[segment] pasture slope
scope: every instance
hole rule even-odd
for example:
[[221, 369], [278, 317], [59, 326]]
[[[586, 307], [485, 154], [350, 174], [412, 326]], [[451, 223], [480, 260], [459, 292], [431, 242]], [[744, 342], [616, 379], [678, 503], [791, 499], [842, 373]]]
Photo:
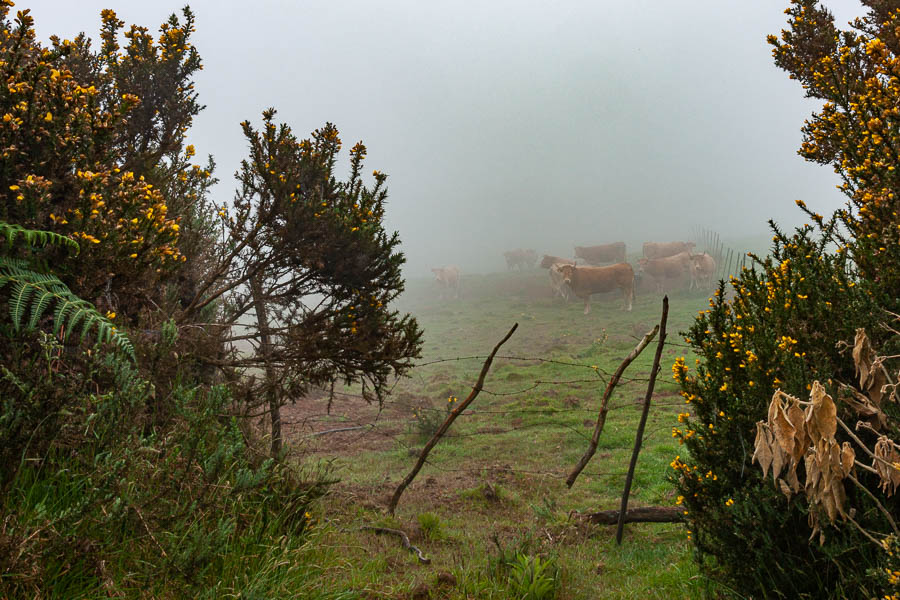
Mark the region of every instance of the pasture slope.
[[[398, 307], [416, 314], [427, 333], [422, 363], [457, 357], [481, 357], [430, 363], [414, 369], [412, 377], [398, 382], [383, 410], [367, 405], [349, 390], [337, 395], [329, 415], [326, 398], [308, 399], [284, 410], [288, 433], [304, 465], [328, 460], [339, 481], [317, 515], [318, 535], [310, 547], [310, 561], [317, 566], [314, 588], [328, 596], [368, 598], [514, 598], [496, 567], [501, 550], [553, 558], [560, 569], [558, 598], [697, 598], [710, 591], [693, 563], [684, 527], [678, 524], [628, 524], [622, 546], [615, 546], [613, 526], [586, 526], [569, 513], [618, 508], [656, 341], [632, 364], [615, 393], [597, 453], [570, 491], [563, 481], [587, 447], [606, 378], [659, 318], [661, 296], [639, 292], [632, 313], [623, 312], [620, 292], [596, 297], [591, 315], [582, 315], [582, 304], [551, 297], [546, 269], [526, 272], [463, 276], [461, 299], [441, 301], [434, 281], [411, 279]], [[669, 335], [629, 506], [675, 504], [674, 491], [666, 480], [670, 462], [680, 451], [670, 432], [684, 406], [671, 377], [672, 359], [685, 353], [681, 334], [699, 310], [706, 307], [709, 294], [680, 291], [670, 295]], [[396, 486], [412, 466], [431, 423], [441, 423], [450, 397], [466, 397], [488, 352], [516, 320], [520, 328], [499, 353], [480, 396], [431, 454], [429, 462], [401, 499], [395, 519], [383, 511]], [[393, 538], [358, 529], [367, 525], [400, 528], [432, 561], [422, 565]], [[366, 427], [319, 435], [312, 433], [361, 426]], [[514, 361], [513, 356], [546, 359]]]

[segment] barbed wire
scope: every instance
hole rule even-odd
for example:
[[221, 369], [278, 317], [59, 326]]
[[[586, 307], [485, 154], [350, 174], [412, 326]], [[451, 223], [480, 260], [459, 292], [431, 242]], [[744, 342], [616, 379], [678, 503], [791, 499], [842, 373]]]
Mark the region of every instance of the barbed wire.
[[[513, 407], [501, 402], [479, 408], [471, 407], [458, 416], [464, 420], [445, 434], [446, 441], [513, 436], [524, 431], [539, 430], [571, 440], [573, 435], [581, 443], [589, 443], [599, 410], [599, 402], [590, 401], [599, 398], [608, 384], [610, 372], [599, 365], [558, 358], [505, 354], [494, 358], [534, 365], [551, 365], [590, 370], [591, 376], [564, 378], [540, 378], [514, 371], [531, 382], [494, 381], [492, 388], [482, 387], [481, 393], [493, 399], [541, 399], [540, 390], [548, 387], [562, 394], [570, 392], [562, 402], [571, 398], [572, 391], [585, 401], [571, 406], [557, 405], [536, 406], [527, 401]], [[408, 386], [398, 387], [404, 380], [424, 390], [436, 384], [447, 387], [465, 385], [456, 368], [443, 381], [430, 374], [428, 367], [444, 364], [486, 360], [487, 355], [473, 355], [433, 358], [413, 365], [408, 374], [412, 379], [397, 378], [386, 392], [384, 401], [377, 404], [377, 410], [366, 418], [347, 418], [347, 413], [338, 414], [342, 419], [336, 421], [332, 411], [310, 414], [298, 419], [283, 419], [282, 423], [297, 432], [306, 431], [303, 454], [316, 455], [328, 451], [329, 445], [322, 436], [338, 435], [342, 446], [350, 447], [360, 444], [380, 446], [386, 442], [412, 456], [417, 457], [433, 423], [440, 424], [449, 412], [447, 406], [435, 405], [432, 392], [413, 397]], [[429, 457], [424, 463], [437, 472], [472, 474], [488, 470], [530, 477], [534, 476], [562, 480], [568, 476], [570, 465], [560, 465], [559, 469], [538, 470], [515, 468], [510, 464], [494, 465], [447, 464], [448, 458]], [[683, 404], [682, 400], [664, 400], [674, 384], [668, 380], [666, 370], [661, 370], [655, 380], [666, 387], [656, 392], [651, 407], [654, 411], [667, 413], [672, 421], [656, 425], [645, 434], [645, 441], [658, 440], [660, 434], [669, 432], [675, 423], [675, 409]], [[650, 377], [639, 371], [634, 377], [622, 377], [608, 412], [641, 408], [644, 398], [636, 402], [620, 389], [630, 385], [651, 383]], [[336, 397], [368, 401], [362, 394], [346, 389], [340, 390], [323, 389], [319, 401]], [[328, 422], [334, 430], [314, 431], [315, 423]], [[692, 348], [679, 342], [667, 340], [664, 347]], [[515, 422], [519, 417], [531, 421], [530, 416], [542, 417], [532, 422]], [[627, 449], [631, 442], [622, 442], [621, 449]]]

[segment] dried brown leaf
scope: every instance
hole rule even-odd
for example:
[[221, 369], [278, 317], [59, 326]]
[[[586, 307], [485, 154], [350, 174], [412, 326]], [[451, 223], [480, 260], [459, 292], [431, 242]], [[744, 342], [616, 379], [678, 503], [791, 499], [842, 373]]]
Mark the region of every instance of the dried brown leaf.
[[792, 496], [792, 490], [790, 486], [783, 479], [779, 478], [777, 482], [781, 492], [785, 495], [789, 501]]
[[884, 358], [878, 357], [873, 361], [868, 382], [868, 387], [864, 388], [868, 393], [874, 404], [880, 407], [884, 392], [884, 386], [889, 382], [883, 366]]
[[755, 442], [755, 447], [752, 461], [758, 462], [763, 470], [763, 477], [766, 477], [769, 468], [773, 461], [772, 445], [770, 440], [771, 434], [765, 422], [759, 421], [757, 424], [757, 432]]
[[787, 411], [787, 417], [794, 428], [794, 446], [791, 455], [796, 469], [796, 465], [802, 459], [809, 447], [810, 443], [810, 438], [804, 425], [804, 412], [797, 400], [793, 399]]
[[871, 400], [876, 406], [880, 407], [883, 395], [883, 386], [889, 382], [883, 367], [884, 358], [877, 357], [863, 328], [861, 328], [857, 329], [852, 354], [861, 389], [866, 392]]
[[785, 410], [784, 404], [779, 403], [774, 412], [774, 418], [768, 423], [774, 433], [776, 439], [782, 451], [786, 454], [793, 455], [795, 443], [795, 429]]
[[773, 482], [777, 476], [780, 475], [783, 468], [787, 461], [788, 456], [784, 453], [779, 444], [774, 442], [770, 445], [772, 453], [772, 468]]
[[871, 368], [871, 363], [874, 358], [874, 354], [867, 336], [863, 328], [858, 328], [856, 331], [852, 356], [856, 369], [856, 373], [859, 379], [860, 385], [863, 390], [868, 389], [866, 384], [868, 380]]
[[799, 479], [797, 475], [797, 463], [794, 463], [788, 471], [785, 479], [791, 488], [794, 493], [798, 493], [802, 488]]
[[816, 457], [814, 452], [810, 452], [805, 455], [805, 466], [806, 480], [804, 488], [804, 492], [808, 499], [812, 499], [817, 495], [817, 491], [820, 486], [821, 474]]
[[900, 461], [900, 456], [894, 448], [892, 441], [886, 436], [881, 436], [876, 443], [874, 449], [874, 454], [876, 458], [873, 462], [873, 466], [881, 479], [881, 488], [887, 495], [891, 496], [899, 485], [900, 487], [900, 470], [897, 466]]
[[855, 459], [855, 453], [848, 441], [842, 444], [841, 457], [841, 469], [844, 477], [848, 476], [853, 468]]
[[[831, 491], [833, 505], [838, 514], [844, 519], [846, 519], [846, 513], [845, 509], [846, 501], [846, 495], [844, 486], [842, 482], [839, 482], [832, 486]], [[831, 521], [834, 521], [833, 516]]]
[[836, 407], [833, 400], [818, 381], [814, 381], [810, 395], [812, 404], [807, 408], [805, 420], [806, 428], [813, 442], [817, 442], [821, 439], [833, 439], [837, 428], [837, 422]]
[[852, 409], [863, 419], [873, 426], [877, 430], [883, 430], [887, 425], [887, 417], [878, 406], [875, 406], [869, 398], [852, 387], [846, 386], [842, 388], [851, 395], [843, 394], [842, 401]]

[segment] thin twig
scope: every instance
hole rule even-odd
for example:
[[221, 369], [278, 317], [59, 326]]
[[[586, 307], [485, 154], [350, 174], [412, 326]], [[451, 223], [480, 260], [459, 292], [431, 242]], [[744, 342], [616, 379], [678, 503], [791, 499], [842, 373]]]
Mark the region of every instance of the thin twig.
[[876, 505], [880, 512], [886, 517], [892, 528], [895, 534], [900, 534], [895, 521], [888, 510], [882, 505], [871, 491], [860, 483], [852, 474], [848, 474], [848, 478], [855, 484], [865, 492]]

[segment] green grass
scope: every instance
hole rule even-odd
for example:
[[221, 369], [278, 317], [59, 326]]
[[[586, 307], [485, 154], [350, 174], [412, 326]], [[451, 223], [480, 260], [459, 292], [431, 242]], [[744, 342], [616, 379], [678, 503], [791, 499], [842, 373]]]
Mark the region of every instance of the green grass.
[[[310, 550], [323, 571], [322, 591], [356, 591], [366, 598], [406, 598], [417, 589], [441, 598], [512, 598], [508, 575], [496, 568], [500, 556], [518, 548], [526, 555], [552, 559], [558, 570], [558, 598], [695, 598], [709, 592], [693, 561], [683, 526], [675, 524], [629, 524], [621, 547], [614, 543], [614, 528], [584, 525], [573, 513], [618, 508], [656, 341], [630, 367], [616, 391], [596, 454], [570, 491], [564, 478], [587, 448], [606, 378], [659, 318], [662, 297], [639, 290], [632, 313], [623, 312], [621, 294], [595, 297], [590, 315], [582, 315], [582, 304], [551, 298], [545, 270], [522, 273], [464, 276], [461, 300], [441, 301], [432, 281], [410, 281], [398, 308], [414, 313], [426, 331], [422, 363], [458, 357], [475, 357], [424, 365], [396, 385], [373, 431], [380, 443], [344, 445], [324, 442], [305, 458], [311, 461], [330, 455], [340, 480], [322, 507], [329, 521], [319, 531], [321, 546]], [[394, 539], [358, 530], [361, 526], [382, 521], [387, 499], [415, 462], [415, 453], [424, 443], [412, 410], [444, 412], [448, 396], [467, 397], [485, 356], [516, 321], [518, 330], [500, 351], [480, 396], [433, 451], [429, 460], [400, 501], [394, 522], [433, 560], [423, 566]], [[680, 450], [670, 432], [684, 406], [670, 375], [672, 360], [688, 349], [672, 344], [664, 349], [661, 376], [657, 384], [630, 500], [632, 505], [673, 505], [675, 493], [666, 480], [669, 463]], [[679, 331], [686, 330], [697, 311], [707, 306], [707, 294], [676, 292], [670, 296], [669, 342], [683, 344]], [[424, 513], [429, 523], [440, 523], [441, 536], [429, 536], [420, 523]], [[452, 583], [437, 576], [452, 573]]]

